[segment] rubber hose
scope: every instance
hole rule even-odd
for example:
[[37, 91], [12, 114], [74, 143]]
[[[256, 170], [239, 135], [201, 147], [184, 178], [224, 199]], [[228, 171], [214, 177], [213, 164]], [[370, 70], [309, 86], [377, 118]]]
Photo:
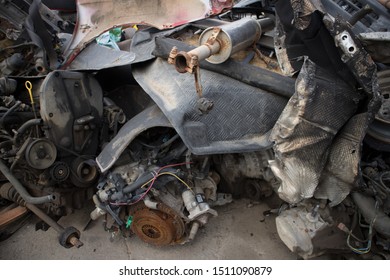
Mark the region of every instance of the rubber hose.
[[21, 101], [18, 101], [1, 117], [0, 122], [0, 126], [3, 127], [3, 123], [6, 117], [17, 109], [22, 103]]

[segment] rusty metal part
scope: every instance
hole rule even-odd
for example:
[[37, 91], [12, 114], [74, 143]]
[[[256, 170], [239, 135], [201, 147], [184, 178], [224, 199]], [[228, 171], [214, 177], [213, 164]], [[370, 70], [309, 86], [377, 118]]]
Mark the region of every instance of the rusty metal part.
[[27, 203], [26, 202], [26, 207], [30, 210], [36, 215], [43, 221], [55, 230], [60, 235], [59, 238], [60, 244], [66, 248], [69, 248], [75, 246], [76, 248], [80, 248], [84, 244], [79, 240], [80, 236], [80, 233], [72, 227], [65, 228], [60, 225], [56, 222], [40, 209], [34, 205]]
[[28, 211], [26, 207], [19, 206], [15, 206], [17, 207], [8, 210], [4, 212], [0, 213], [0, 228], [6, 226], [24, 216]]
[[33, 204], [25, 202], [18, 192], [17, 193], [14, 187], [9, 183], [3, 185], [0, 189], [0, 196], [4, 198], [17, 203], [22, 206], [24, 206], [32, 212], [37, 216], [44, 222], [54, 229], [59, 235], [59, 240], [60, 244], [66, 248], [70, 248], [74, 246], [78, 248], [84, 245], [79, 239], [80, 237], [80, 232], [76, 229], [72, 227], [65, 228], [60, 225], [39, 208]]
[[257, 21], [251, 18], [243, 18], [243, 19], [224, 25], [221, 27], [211, 27], [205, 30], [201, 35], [199, 41], [200, 46], [188, 52], [182, 51], [178, 52], [177, 48], [173, 47], [169, 55], [168, 63], [175, 65], [176, 70], [180, 73], [189, 73], [194, 74], [195, 82], [195, 87], [198, 97], [198, 109], [202, 114], [207, 113], [213, 108], [213, 101], [206, 99], [202, 99], [202, 86], [200, 78], [200, 68], [199, 63], [204, 60], [206, 60], [213, 64], [219, 64], [225, 62], [232, 54], [244, 49], [256, 43], [259, 39], [261, 35], [261, 26]]
[[167, 245], [179, 242], [184, 234], [184, 224], [180, 217], [171, 209], [167, 206], [160, 203], [158, 205], [158, 210], [149, 209], [144, 205], [137, 206], [130, 211], [130, 215], [133, 215], [132, 229], [137, 236], [143, 241], [147, 243], [159, 246]]
[[[200, 68], [198, 64], [195, 68], [194, 72], [195, 84], [196, 91], [199, 99], [202, 98], [202, 86], [200, 78]], [[196, 60], [197, 62], [197, 59]]]
[[198, 47], [188, 52], [180, 51], [182, 52], [177, 52], [177, 48], [173, 48], [169, 56], [172, 62], [175, 66], [177, 71], [180, 73], [194, 73], [199, 66], [199, 61], [202, 61], [213, 55], [218, 53], [221, 49], [221, 45], [217, 38], [221, 31], [221, 27], [214, 27], [210, 30], [212, 30], [207, 38], [206, 37], [207, 41], [202, 44]]
[[206, 29], [201, 35], [199, 41], [200, 46], [188, 52], [178, 52], [177, 48], [173, 48], [169, 57], [169, 63], [174, 64], [178, 73], [184, 73], [186, 72], [193, 73], [198, 66], [200, 61], [206, 60], [213, 64], [220, 64], [224, 62], [233, 54], [250, 46], [255, 44], [260, 38], [262, 29], [259, 23], [255, 20], [251, 18], [243, 18], [243, 19], [218, 27], [211, 27]]

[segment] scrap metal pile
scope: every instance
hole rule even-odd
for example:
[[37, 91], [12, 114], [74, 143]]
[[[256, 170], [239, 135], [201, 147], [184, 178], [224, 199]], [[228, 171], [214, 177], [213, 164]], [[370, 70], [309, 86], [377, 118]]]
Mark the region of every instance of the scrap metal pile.
[[60, 244], [66, 247], [81, 246], [80, 233], [75, 227], [63, 228], [56, 220], [81, 208], [92, 199], [96, 207], [90, 218], [94, 220], [105, 218], [104, 229], [126, 236], [134, 233], [145, 242], [156, 245], [184, 244], [194, 239], [200, 227], [211, 226], [219, 206], [243, 196], [255, 200], [280, 199], [275, 212], [278, 235], [289, 249], [304, 258], [311, 258], [326, 253], [345, 257], [390, 258], [390, 12], [384, 0], [293, 0], [289, 1], [243, 0], [236, 3], [229, 0], [106, 1], [64, 1], [6, 0], [0, 5], [0, 201], [5, 208], [0, 213], [0, 227], [2, 234], [29, 210], [58, 232]]

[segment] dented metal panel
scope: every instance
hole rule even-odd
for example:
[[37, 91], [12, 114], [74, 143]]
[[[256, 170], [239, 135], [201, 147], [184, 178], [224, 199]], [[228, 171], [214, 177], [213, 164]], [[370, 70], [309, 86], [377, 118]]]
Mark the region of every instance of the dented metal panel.
[[72, 39], [65, 52], [65, 56], [71, 61], [86, 45], [103, 32], [117, 26], [129, 26], [137, 24], [152, 26], [161, 29], [171, 28], [193, 21], [208, 17], [219, 13], [225, 9], [232, 7], [232, 0], [189, 0], [185, 1], [177, 0], [146, 0], [140, 1], [136, 0], [126, 1], [119, 1], [99, 0], [95, 1], [81, 0], [77, 2], [78, 17], [77, 24]]

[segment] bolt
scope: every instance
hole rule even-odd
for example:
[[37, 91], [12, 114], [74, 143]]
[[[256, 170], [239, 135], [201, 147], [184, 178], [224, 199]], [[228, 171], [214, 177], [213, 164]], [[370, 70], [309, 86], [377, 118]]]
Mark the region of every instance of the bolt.
[[73, 236], [71, 238], [70, 236], [69, 243], [77, 248], [81, 248], [79, 247], [83, 246], [83, 244], [77, 237]]

